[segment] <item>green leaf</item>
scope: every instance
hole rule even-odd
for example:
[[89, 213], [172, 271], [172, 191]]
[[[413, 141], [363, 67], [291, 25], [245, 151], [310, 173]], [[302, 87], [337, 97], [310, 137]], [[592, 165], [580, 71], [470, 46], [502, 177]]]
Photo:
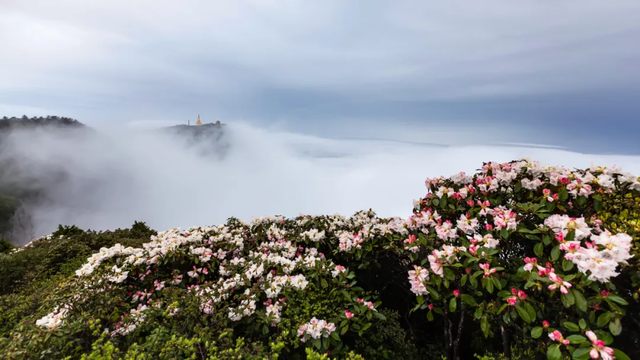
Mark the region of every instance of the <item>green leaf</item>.
[[574, 264], [572, 261], [565, 259], [563, 259], [562, 264], [563, 271], [567, 272], [571, 270], [573, 268]]
[[349, 326], [348, 325], [344, 327], [343, 327], [340, 333], [342, 335], [343, 335], [349, 330]]
[[594, 332], [598, 338], [598, 339], [602, 340], [605, 344], [605, 345], [609, 345], [614, 342], [612, 341], [614, 340], [612, 335], [609, 332], [601, 330], [595, 330]]
[[502, 287], [502, 282], [497, 277], [493, 277], [493, 275], [491, 278], [494, 282], [495, 286], [498, 290], [502, 290], [503, 286]]
[[567, 200], [568, 196], [568, 192], [566, 188], [567, 187], [561, 187], [558, 192], [559, 198], [562, 202], [563, 201]]
[[543, 330], [543, 328], [538, 326], [539, 327], [534, 327], [531, 331], [531, 336], [532, 338], [537, 339], [541, 337]]
[[599, 327], [603, 327], [609, 323], [611, 319], [611, 313], [607, 312], [600, 315], [597, 320], [597, 324]]
[[581, 292], [574, 288], [571, 291], [575, 299], [575, 303], [580, 310], [586, 313], [587, 311], [587, 306], [588, 308], [587, 302], [585, 298]]
[[595, 199], [594, 203], [594, 207], [596, 211], [596, 212], [600, 212], [602, 209], [602, 200]]
[[490, 328], [489, 325], [488, 320], [486, 315], [482, 317], [481, 322], [481, 328], [485, 337], [488, 337]]
[[612, 335], [617, 336], [622, 332], [622, 326], [619, 318], [614, 318], [609, 324], [609, 329]]
[[617, 295], [610, 294], [609, 296], [608, 294], [608, 299], [612, 301], [621, 305], [628, 305], [628, 302], [624, 299], [621, 297]]
[[534, 252], [538, 257], [542, 256], [543, 252], [543, 243], [539, 243], [534, 246]]
[[321, 343], [322, 345], [322, 349], [328, 349], [328, 348], [330, 344], [330, 339], [328, 338], [322, 338]]
[[556, 202], [547, 202], [546, 207], [547, 211], [552, 211], [554, 210], [556, 206]]
[[578, 196], [576, 200], [576, 203], [581, 206], [585, 205], [586, 203], [586, 197], [584, 196]]
[[451, 281], [455, 280], [455, 275], [452, 270], [448, 268], [444, 268], [444, 274], [445, 278], [451, 280]]
[[590, 355], [589, 353], [591, 349], [590, 347], [588, 348], [579, 348], [574, 351], [572, 355], [574, 359], [579, 360], [585, 360], [590, 359]]
[[520, 306], [516, 306], [516, 309], [521, 318], [526, 322], [529, 323], [532, 321], [527, 311], [521, 307]]
[[386, 321], [386, 316], [378, 312], [375, 312], [374, 315], [379, 319], [383, 321]]
[[461, 286], [464, 286], [466, 284], [468, 277], [468, 275], [466, 274], [462, 276], [461, 281]]
[[321, 339], [312, 339], [311, 342], [314, 347], [318, 349], [321, 349], [322, 345]]
[[549, 346], [547, 353], [547, 358], [550, 360], [560, 360], [561, 358], [561, 352], [559, 348], [559, 344], [551, 344], [553, 345]]
[[482, 308], [478, 307], [479, 308], [476, 308], [474, 315], [474, 317], [476, 320], [481, 318], [483, 312]]
[[509, 312], [505, 312], [503, 316], [503, 320], [505, 324], [509, 325], [511, 322], [511, 317]]
[[493, 292], [493, 288], [494, 286], [493, 281], [489, 278], [485, 278], [486, 283], [485, 287], [489, 293], [491, 293]]
[[560, 255], [560, 250], [558, 246], [555, 246], [551, 251], [551, 257], [552, 261], [557, 261]]
[[327, 288], [328, 286], [328, 285], [327, 281], [323, 278], [321, 280], [321, 285], [323, 288]]
[[584, 319], [580, 319], [579, 324], [580, 328], [584, 330], [584, 328], [585, 330], [587, 325], [585, 320]]
[[462, 294], [461, 297], [464, 302], [469, 305], [474, 307], [478, 305], [474, 297], [468, 294]]
[[575, 298], [572, 292], [568, 292], [567, 294], [562, 294], [561, 296], [562, 300], [566, 307], [568, 307], [571, 305], [575, 304]]
[[563, 326], [569, 330], [572, 331], [576, 332], [580, 330], [579, 326], [576, 324], [572, 322], [566, 321], [568, 322], [564, 322]]
[[614, 356], [616, 360], [630, 360], [630, 358], [623, 352], [619, 350], [614, 348], [614, 352], [613, 356]]
[[433, 312], [431, 311], [430, 310], [427, 314], [427, 320], [429, 321], [433, 321], [434, 319]]
[[524, 308], [527, 312], [532, 322], [533, 321], [536, 319], [536, 312], [534, 308], [528, 303], [524, 303]]
[[335, 331], [331, 333], [331, 337], [335, 340], [339, 342], [340, 340], [340, 338], [337, 332], [335, 332]]
[[426, 288], [428, 291], [431, 297], [435, 300], [440, 300], [440, 296], [438, 292], [433, 288], [429, 286], [426, 286]]
[[571, 335], [567, 337], [567, 341], [568, 340], [573, 344], [580, 344], [586, 340], [587, 339], [583, 336], [579, 335]]
[[455, 297], [453, 298], [451, 298], [449, 302], [449, 308], [450, 312], [455, 312], [457, 308], [457, 302]]
[[469, 280], [470, 284], [474, 287], [472, 288], [477, 288], [478, 284], [477, 283], [477, 279], [475, 277], [471, 277]]

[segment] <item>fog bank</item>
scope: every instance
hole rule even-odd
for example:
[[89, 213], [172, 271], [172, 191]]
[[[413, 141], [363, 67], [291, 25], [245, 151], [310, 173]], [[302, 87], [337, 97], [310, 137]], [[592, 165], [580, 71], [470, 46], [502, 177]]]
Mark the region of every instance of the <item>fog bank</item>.
[[[205, 137], [197, 141], [149, 130], [135, 130], [85, 133], [66, 130], [13, 133], [2, 152], [2, 157], [20, 156], [30, 159], [13, 172], [14, 180], [46, 187], [48, 199], [29, 204], [37, 236], [48, 234], [60, 224], [103, 230], [129, 226], [135, 221], [144, 221], [157, 231], [169, 228], [220, 224], [232, 216], [246, 220], [263, 215], [334, 214], [350, 215], [359, 210], [371, 208], [382, 216], [406, 216], [411, 213], [412, 201], [425, 194], [424, 178], [442, 175], [448, 176], [461, 171], [472, 173], [486, 161], [509, 161], [525, 156], [548, 164], [575, 167], [587, 167], [592, 162], [602, 165], [618, 165], [635, 174], [640, 174], [640, 156], [589, 155], [555, 149], [487, 146], [443, 146], [373, 140], [335, 140], [257, 128], [246, 124], [233, 124], [226, 126], [224, 140]], [[224, 157], [216, 156], [214, 149], [221, 140], [230, 145]], [[56, 176], [56, 169], [63, 172], [65, 176]]]

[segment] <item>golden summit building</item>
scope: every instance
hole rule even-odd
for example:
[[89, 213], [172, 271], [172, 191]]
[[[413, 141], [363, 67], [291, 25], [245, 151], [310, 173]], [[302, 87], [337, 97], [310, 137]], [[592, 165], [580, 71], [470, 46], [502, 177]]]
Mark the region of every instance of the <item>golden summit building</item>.
[[[196, 121], [195, 124], [195, 126], [202, 126], [203, 124], [200, 118], [200, 117], [199, 113]], [[216, 122], [212, 124], [207, 124], [210, 125], [224, 125], [226, 124], [222, 124], [218, 119]], [[190, 122], [189, 120], [188, 124], [188, 126]]]

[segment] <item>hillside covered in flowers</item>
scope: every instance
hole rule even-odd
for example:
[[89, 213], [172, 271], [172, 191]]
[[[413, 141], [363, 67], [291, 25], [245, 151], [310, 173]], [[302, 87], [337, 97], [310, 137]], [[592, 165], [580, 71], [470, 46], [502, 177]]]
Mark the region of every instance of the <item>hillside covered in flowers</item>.
[[3, 245], [0, 256], [0, 352], [10, 359], [364, 359], [640, 359], [640, 277], [638, 255], [640, 240], [640, 179], [613, 166], [573, 170], [522, 160], [505, 163], [484, 163], [475, 175], [460, 174], [426, 180], [427, 195], [414, 202], [410, 218], [380, 218], [371, 210], [347, 216], [264, 217], [247, 222], [232, 218], [226, 224], [155, 232], [142, 223], [106, 233], [61, 226], [55, 233], [19, 248]]

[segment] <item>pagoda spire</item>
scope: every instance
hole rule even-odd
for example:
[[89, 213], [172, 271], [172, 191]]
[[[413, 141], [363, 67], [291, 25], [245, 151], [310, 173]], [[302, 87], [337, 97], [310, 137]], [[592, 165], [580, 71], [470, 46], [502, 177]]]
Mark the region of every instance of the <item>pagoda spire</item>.
[[195, 125], [198, 126], [202, 125], [202, 123], [200, 119], [200, 115], [198, 113], [198, 118]]

